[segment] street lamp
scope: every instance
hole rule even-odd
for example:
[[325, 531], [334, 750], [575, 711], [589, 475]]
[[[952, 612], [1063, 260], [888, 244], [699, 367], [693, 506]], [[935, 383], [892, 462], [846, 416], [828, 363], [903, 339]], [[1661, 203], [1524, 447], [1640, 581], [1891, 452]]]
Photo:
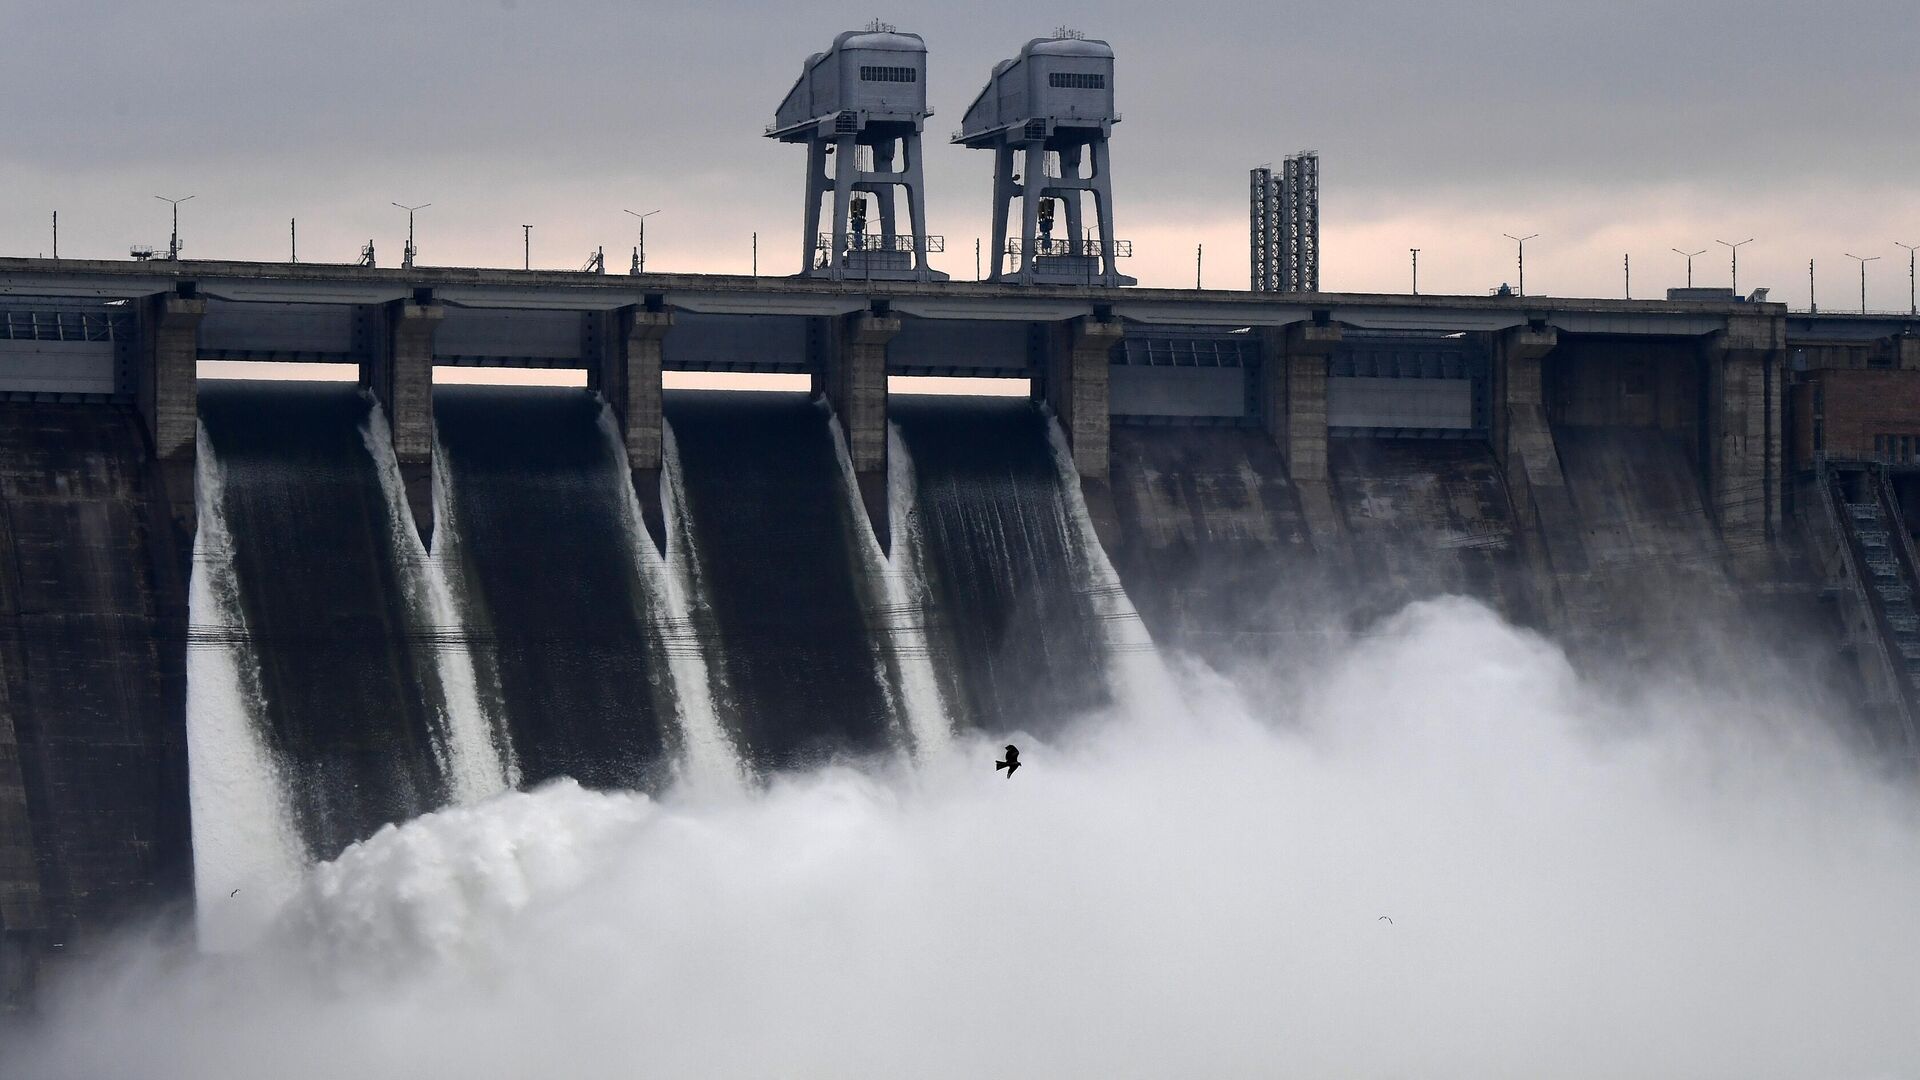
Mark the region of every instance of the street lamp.
[[1752, 242], [1754, 238], [1748, 239], [1735, 243], [1718, 240], [1714, 241], [1730, 248], [1732, 259], [1731, 268], [1732, 284], [1731, 288], [1736, 297], [1739, 295], [1737, 281], [1737, 252], [1739, 247]]
[[645, 264], [645, 237], [646, 219], [651, 216], [660, 212], [659, 208], [642, 213], [629, 210], [622, 211], [636, 218], [639, 222], [637, 246], [634, 251], [631, 273], [636, 275], [644, 272]]
[[530, 233], [532, 226], [531, 224], [523, 224], [523, 270], [530, 270]]
[[1693, 258], [1698, 255], [1706, 253], [1706, 249], [1690, 252], [1675, 248], [1670, 248], [1676, 253], [1683, 255], [1686, 259], [1686, 280], [1688, 289], [1693, 287]]
[[1873, 261], [1877, 261], [1881, 256], [1863, 257], [1847, 253], [1845, 257], [1854, 258], [1859, 263], [1860, 273], [1861, 303], [1861, 314], [1866, 314], [1867, 310], [1866, 287], [1866, 263]]
[[1524, 245], [1526, 241], [1537, 238], [1540, 234], [1531, 234], [1524, 237], [1520, 237], [1509, 234], [1502, 234], [1508, 238], [1515, 241], [1518, 246], [1518, 290], [1520, 295], [1526, 295], [1524, 276]]
[[1910, 315], [1920, 315], [1920, 304], [1916, 304], [1915, 279], [1916, 262], [1915, 257], [1916, 248], [1920, 246], [1894, 242], [1896, 246], [1909, 250], [1910, 311]]
[[1415, 248], [1410, 248], [1412, 277], [1412, 295], [1418, 295], [1418, 255], [1421, 249]]
[[393, 201], [394, 206], [408, 212], [408, 233], [406, 245], [403, 251], [402, 268], [413, 269], [416, 252], [414, 226], [414, 216], [416, 211], [427, 207], [432, 204], [420, 204], [416, 206], [407, 206]]
[[171, 198], [155, 195], [156, 199], [170, 203], [172, 207], [172, 227], [168, 251], [168, 260], [177, 261], [181, 247], [178, 230], [178, 207], [180, 203], [190, 200], [197, 196], [191, 195], [179, 198]]

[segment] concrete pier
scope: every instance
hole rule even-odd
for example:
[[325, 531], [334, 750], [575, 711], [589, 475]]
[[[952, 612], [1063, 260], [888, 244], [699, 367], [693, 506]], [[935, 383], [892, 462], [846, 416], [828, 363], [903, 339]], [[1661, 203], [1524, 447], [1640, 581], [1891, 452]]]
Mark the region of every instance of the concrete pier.
[[176, 534], [188, 551], [197, 525], [194, 480], [194, 466], [198, 427], [197, 392], [198, 332], [208, 303], [196, 297], [193, 283], [183, 282], [172, 292], [149, 296], [140, 306], [140, 370], [136, 399], [160, 469]]
[[587, 351], [589, 384], [610, 406], [621, 433], [633, 485], [650, 538], [661, 553], [665, 551], [666, 541], [661, 485], [663, 454], [662, 382], [664, 340], [673, 325], [673, 313], [654, 306], [631, 305], [611, 311], [593, 313], [589, 318]]
[[1707, 336], [1702, 352], [1706, 398], [1705, 466], [1710, 505], [1723, 539], [1739, 565], [1743, 555], [1760, 551], [1779, 530], [1781, 461], [1780, 366], [1786, 343], [1784, 322], [1776, 318], [1729, 318], [1727, 329]]
[[887, 345], [902, 327], [900, 318], [870, 311], [849, 314], [830, 321], [817, 384], [841, 425], [857, 483], [870, 524], [883, 550], [890, 552], [887, 470]]
[[1317, 545], [1330, 546], [1339, 532], [1328, 484], [1328, 431], [1327, 394], [1329, 362], [1344, 336], [1339, 324], [1310, 322], [1265, 330], [1263, 334], [1259, 391], [1262, 427], [1271, 441], [1282, 451], [1289, 475], [1298, 490], [1303, 516]]
[[1266, 337], [1262, 369], [1263, 427], [1285, 454], [1292, 480], [1323, 483], [1327, 477], [1327, 385], [1329, 360], [1343, 338], [1341, 326], [1299, 323], [1274, 331]]
[[1121, 340], [1125, 328], [1116, 320], [1082, 317], [1050, 327], [1044, 371], [1045, 399], [1054, 412], [1072, 450], [1075, 466], [1083, 480], [1108, 481], [1110, 470], [1109, 359], [1113, 346]]
[[1547, 563], [1561, 579], [1588, 569], [1576, 513], [1566, 484], [1543, 395], [1543, 364], [1560, 344], [1557, 330], [1527, 325], [1493, 335], [1494, 400], [1490, 418], [1493, 449], [1504, 476], [1522, 543], [1539, 545]]
[[391, 301], [381, 307], [381, 323], [367, 361], [361, 366], [361, 383], [373, 393], [386, 415], [409, 507], [423, 542], [431, 550], [434, 525], [432, 486], [433, 421], [432, 416], [433, 337], [446, 312], [429, 297], [416, 295], [414, 300]]

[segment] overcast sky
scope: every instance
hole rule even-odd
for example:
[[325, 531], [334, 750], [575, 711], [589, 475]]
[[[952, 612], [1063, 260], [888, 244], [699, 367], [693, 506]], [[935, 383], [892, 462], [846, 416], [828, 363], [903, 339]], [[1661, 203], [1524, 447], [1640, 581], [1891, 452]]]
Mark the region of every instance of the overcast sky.
[[797, 270], [803, 151], [760, 136], [807, 54], [876, 16], [926, 37], [930, 53], [927, 167], [931, 229], [949, 239], [942, 270], [972, 278], [972, 240], [987, 230], [990, 155], [946, 144], [993, 63], [1063, 23], [1115, 46], [1120, 111], [1113, 152], [1118, 233], [1136, 244], [1129, 270], [1149, 285], [1191, 286], [1196, 244], [1204, 244], [1207, 287], [1247, 286], [1246, 169], [1305, 147], [1322, 153], [1324, 288], [1405, 291], [1410, 247], [1421, 247], [1421, 291], [1479, 293], [1514, 277], [1512, 234], [1541, 233], [1528, 247], [1529, 292], [1620, 296], [1623, 254], [1631, 254], [1636, 297], [1680, 283], [1684, 261], [1669, 248], [1711, 249], [1695, 263], [1698, 284], [1727, 284], [1726, 241], [1758, 238], [1741, 252], [1740, 283], [1804, 306], [1809, 258], [1817, 259], [1821, 306], [1858, 305], [1858, 269], [1843, 253], [1883, 256], [1869, 269], [1870, 306], [1906, 309], [1908, 256], [1892, 242], [1920, 243], [1920, 16], [1914, 0], [1680, 0], [1280, 3], [895, 3], [878, 7], [805, 2], [672, 4], [602, 0], [441, 0], [278, 4], [260, 0], [173, 0], [169, 4], [4, 0], [8, 60], [0, 69], [8, 136], [0, 146], [0, 254], [47, 253], [51, 211], [60, 210], [62, 255], [124, 258], [131, 242], [165, 244], [167, 195], [197, 195], [181, 212], [188, 258], [286, 259], [288, 219], [298, 217], [303, 261], [351, 261], [371, 237], [385, 266], [399, 261], [406, 216], [388, 202], [433, 202], [418, 220], [423, 264], [519, 266], [523, 223], [532, 223], [534, 265], [577, 268], [599, 244], [622, 272], [634, 234], [621, 209], [650, 210], [649, 269], [746, 272], [756, 230], [763, 274]]

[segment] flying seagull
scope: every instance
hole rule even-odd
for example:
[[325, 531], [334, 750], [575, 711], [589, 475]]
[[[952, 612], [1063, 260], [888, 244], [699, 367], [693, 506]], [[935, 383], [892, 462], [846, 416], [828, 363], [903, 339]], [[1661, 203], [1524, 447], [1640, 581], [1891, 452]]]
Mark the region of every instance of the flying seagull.
[[1393, 924], [1393, 920], [1389, 917], [1384, 915], [1379, 916], [1377, 921], [1387, 921], [1391, 925]]
[[996, 771], [1004, 769], [1009, 779], [1020, 766], [1018, 746], [1010, 744], [1005, 747], [1004, 760], [996, 762]]

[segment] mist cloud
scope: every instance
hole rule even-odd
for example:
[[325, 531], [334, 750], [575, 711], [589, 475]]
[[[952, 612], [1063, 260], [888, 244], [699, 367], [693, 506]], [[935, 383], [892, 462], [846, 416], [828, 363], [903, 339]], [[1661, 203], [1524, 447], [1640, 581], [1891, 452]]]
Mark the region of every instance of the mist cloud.
[[1779, 684], [1727, 689], [1659, 684], [1618, 692], [1583, 681], [1555, 648], [1465, 600], [1422, 602], [1342, 647], [1316, 675], [1244, 692], [1194, 671], [1120, 714], [1090, 718], [1052, 746], [1015, 734], [1029, 767], [1010, 783], [985, 766], [1004, 738], [984, 735], [920, 766], [879, 760], [775, 778], [765, 789], [723, 798], [590, 793], [563, 783], [392, 827], [311, 874], [268, 943], [226, 959], [136, 950], [69, 992], [5, 1068], [10, 1076], [1084, 1076], [1895, 1076], [1920, 1067], [1920, 936], [1909, 915], [1920, 881], [1920, 803], [1841, 750], [1812, 703]]

